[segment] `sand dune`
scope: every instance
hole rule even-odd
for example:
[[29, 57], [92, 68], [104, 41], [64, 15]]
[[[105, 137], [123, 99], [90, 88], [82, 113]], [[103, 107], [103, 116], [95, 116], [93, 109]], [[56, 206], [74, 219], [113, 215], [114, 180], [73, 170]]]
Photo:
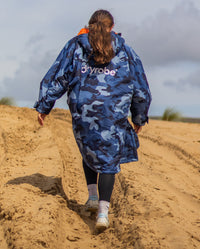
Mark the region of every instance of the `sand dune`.
[[117, 176], [109, 215], [111, 224], [109, 229], [99, 235], [94, 232], [95, 216], [85, 211], [84, 206], [88, 196], [81, 163], [81, 158], [74, 139], [71, 127], [71, 118], [68, 111], [56, 109], [48, 116], [44, 127], [39, 127], [36, 119], [37, 113], [32, 109], [4, 106], [0, 106], [0, 242], [0, 248], [31, 249], [49, 248], [53, 249], [82, 248], [124, 248], [148, 249], [152, 248], [185, 249], [200, 248], [200, 124], [177, 123], [151, 120], [139, 136], [141, 146], [139, 150], [139, 162], [121, 165], [122, 170]]

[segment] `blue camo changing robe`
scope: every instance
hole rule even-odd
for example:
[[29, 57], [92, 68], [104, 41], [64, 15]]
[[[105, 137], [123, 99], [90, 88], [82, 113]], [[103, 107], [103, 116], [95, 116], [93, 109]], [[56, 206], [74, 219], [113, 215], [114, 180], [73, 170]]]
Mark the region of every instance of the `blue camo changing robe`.
[[147, 114], [151, 100], [151, 96], [148, 84], [140, 58], [136, 54], [130, 47], [126, 45], [123, 38], [111, 31], [113, 48], [115, 52], [115, 57], [108, 64], [97, 66], [90, 55], [92, 50], [88, 40], [88, 34], [83, 34], [75, 37], [68, 42], [60, 53], [56, 60], [43, 79], [40, 86], [40, 90], [39, 99], [34, 106], [38, 112], [48, 114], [53, 107], [56, 100], [67, 92], [68, 96], [68, 103], [72, 116], [73, 132], [84, 161], [88, 166], [97, 172], [106, 173], [116, 173], [120, 171], [120, 164], [138, 160], [137, 151], [139, 144], [137, 135], [127, 119], [130, 110], [132, 117], [132, 123], [142, 126], [149, 120]]

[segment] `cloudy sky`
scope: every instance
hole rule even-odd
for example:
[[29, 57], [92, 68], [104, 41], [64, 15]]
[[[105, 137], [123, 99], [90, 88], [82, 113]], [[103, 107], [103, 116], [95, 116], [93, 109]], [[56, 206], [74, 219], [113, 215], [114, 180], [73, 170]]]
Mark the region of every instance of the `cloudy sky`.
[[[0, 2], [0, 25], [1, 35], [0, 44], [1, 48], [0, 59], [0, 98], [7, 96], [14, 98], [18, 106], [25, 106], [32, 107], [35, 101], [38, 97], [39, 87], [39, 83], [67, 41], [78, 33], [80, 29], [86, 25], [92, 13], [96, 10], [101, 8], [109, 10], [113, 15], [115, 19], [115, 32], [121, 32], [127, 44], [131, 45], [140, 57], [146, 72], [153, 98], [152, 104], [150, 110], [150, 115], [162, 115], [163, 111], [168, 107], [173, 107], [182, 113], [183, 116], [194, 117], [200, 117], [200, 1], [192, 0], [169, 0], [165, 1], [157, 0], [103, 0], [99, 1], [93, 0], [56, 0], [9, 0]], [[57, 107], [66, 107], [66, 96], [57, 102]]]

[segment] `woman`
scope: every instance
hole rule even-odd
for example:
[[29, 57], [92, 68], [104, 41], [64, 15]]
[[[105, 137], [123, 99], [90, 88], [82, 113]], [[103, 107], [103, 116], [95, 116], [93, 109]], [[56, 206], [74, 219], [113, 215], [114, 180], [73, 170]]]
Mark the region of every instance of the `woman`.
[[[73, 131], [77, 143], [83, 158], [83, 166], [87, 183], [89, 196], [86, 206], [87, 210], [94, 211], [98, 210], [96, 228], [100, 230], [104, 230], [109, 226], [108, 213], [110, 201], [115, 179], [115, 174], [120, 171], [120, 164], [138, 160], [137, 153], [137, 149], [139, 146], [137, 135], [148, 120], [148, 111], [151, 100], [151, 96], [148, 84], [141, 61], [134, 51], [127, 45], [122, 37], [112, 31], [114, 24], [113, 16], [106, 10], [98, 10], [90, 17], [88, 28], [82, 29], [78, 36], [75, 37], [68, 42], [60, 53], [56, 60], [41, 82], [39, 99], [34, 106], [38, 112], [38, 121], [42, 126], [45, 116], [50, 112], [54, 105], [55, 101], [67, 92], [68, 96], [68, 103], [72, 116]], [[130, 110], [131, 111], [132, 121], [134, 125], [134, 130], [127, 119]], [[98, 187], [97, 184], [97, 175], [98, 177]]]

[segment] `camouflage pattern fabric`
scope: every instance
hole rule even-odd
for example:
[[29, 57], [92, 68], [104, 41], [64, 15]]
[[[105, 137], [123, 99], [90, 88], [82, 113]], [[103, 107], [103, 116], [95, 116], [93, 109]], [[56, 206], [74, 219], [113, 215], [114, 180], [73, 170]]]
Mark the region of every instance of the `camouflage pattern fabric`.
[[137, 151], [139, 144], [137, 135], [127, 119], [130, 110], [133, 123], [141, 126], [148, 122], [148, 111], [151, 100], [151, 96], [148, 84], [140, 58], [137, 55], [130, 47], [126, 45], [123, 38], [111, 31], [112, 37], [112, 43], [115, 53], [115, 57], [108, 64], [97, 66], [90, 55], [92, 50], [88, 40], [88, 34], [83, 34], [75, 37], [69, 41], [60, 53], [58, 57], [41, 82], [40, 89], [39, 99], [34, 106], [38, 112], [48, 114], [54, 106], [55, 101], [67, 92], [68, 96], [68, 103], [72, 116], [73, 132], [84, 161], [91, 168], [97, 172], [106, 173], [116, 173], [120, 171], [120, 164], [138, 160]]

